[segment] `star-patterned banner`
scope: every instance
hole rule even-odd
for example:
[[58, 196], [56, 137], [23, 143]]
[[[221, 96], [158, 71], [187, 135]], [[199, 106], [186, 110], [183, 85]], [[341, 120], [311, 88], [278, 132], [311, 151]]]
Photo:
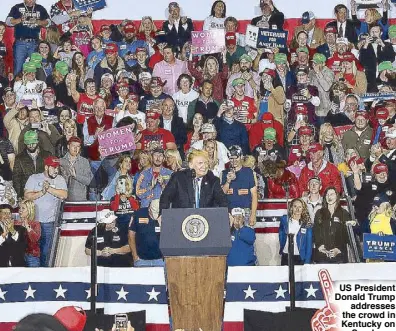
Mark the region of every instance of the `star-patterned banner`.
[[[35, 269], [33, 274], [26, 271], [29, 269], [15, 268], [3, 268], [0, 273], [0, 322], [16, 322], [28, 314], [40, 312], [52, 314], [63, 306], [74, 305], [89, 309], [91, 295], [90, 284], [90, 268], [71, 268]], [[147, 323], [169, 324], [168, 308], [164, 272], [163, 268], [125, 268], [121, 269], [107, 268], [98, 268], [98, 289], [97, 296], [98, 308], [104, 308], [105, 313], [123, 313], [146, 310]]]
[[[224, 331], [243, 331], [243, 317], [244, 309], [257, 310], [273, 312], [283, 312], [290, 303], [290, 297], [288, 277], [288, 266], [282, 267], [237, 267], [229, 268], [226, 289], [226, 299], [224, 317]], [[336, 286], [338, 281], [381, 280], [394, 280], [394, 274], [396, 271], [396, 263], [376, 264], [364, 264], [360, 264], [312, 265], [296, 266], [295, 270], [296, 292], [296, 306], [307, 308], [323, 308], [325, 303], [318, 277], [318, 270], [324, 268], [328, 270]]]

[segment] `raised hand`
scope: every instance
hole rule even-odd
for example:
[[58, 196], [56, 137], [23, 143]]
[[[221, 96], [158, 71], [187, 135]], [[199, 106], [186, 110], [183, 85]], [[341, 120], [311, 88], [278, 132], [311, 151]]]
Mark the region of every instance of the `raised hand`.
[[313, 331], [342, 331], [340, 324], [341, 320], [340, 314], [337, 306], [333, 302], [333, 296], [334, 292], [333, 285], [329, 272], [325, 269], [321, 269], [318, 274], [323, 294], [325, 301], [325, 307], [317, 311], [313, 317], [311, 321], [311, 327]]

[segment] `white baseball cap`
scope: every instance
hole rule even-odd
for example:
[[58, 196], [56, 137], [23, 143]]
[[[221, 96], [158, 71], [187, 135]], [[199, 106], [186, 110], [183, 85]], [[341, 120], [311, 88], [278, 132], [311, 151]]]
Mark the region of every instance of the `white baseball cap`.
[[245, 212], [243, 208], [233, 208], [231, 211], [231, 215], [233, 216], [240, 215], [245, 216]]
[[109, 209], [103, 209], [103, 210], [98, 212], [97, 221], [98, 223], [109, 224], [113, 222], [117, 218], [114, 213], [114, 211], [112, 211]]

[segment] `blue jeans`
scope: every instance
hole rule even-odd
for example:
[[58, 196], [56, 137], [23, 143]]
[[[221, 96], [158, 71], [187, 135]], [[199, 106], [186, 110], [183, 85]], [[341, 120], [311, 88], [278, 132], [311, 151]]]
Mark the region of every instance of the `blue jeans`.
[[41, 229], [40, 248], [41, 252], [40, 259], [40, 267], [44, 267], [48, 266], [48, 260], [51, 250], [54, 232], [55, 224], [55, 222], [51, 222], [47, 223], [41, 223]]
[[164, 260], [162, 259], [147, 260], [139, 259], [138, 261], [134, 262], [134, 267], [164, 267], [165, 265]]
[[13, 50], [14, 52], [13, 57], [14, 55], [14, 74], [15, 76], [22, 71], [23, 65], [27, 58], [31, 56], [31, 54], [37, 50], [37, 45], [38, 47], [37, 41], [30, 41], [16, 40], [14, 44]]
[[40, 257], [36, 257], [28, 254], [25, 254], [25, 258], [26, 266], [29, 267], [40, 267]]
[[316, 116], [316, 126], [319, 130], [320, 128], [320, 127], [323, 123], [324, 125], [325, 116]]

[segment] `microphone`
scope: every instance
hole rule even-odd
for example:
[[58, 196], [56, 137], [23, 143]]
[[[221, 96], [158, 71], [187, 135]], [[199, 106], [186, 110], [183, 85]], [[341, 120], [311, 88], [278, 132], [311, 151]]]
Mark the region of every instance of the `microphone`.
[[196, 173], [195, 169], [191, 169], [191, 176], [194, 180], [196, 177]]
[[197, 188], [196, 187], [196, 180], [195, 182], [196, 177], [196, 173], [195, 169], [191, 169], [191, 175], [193, 187], [194, 195], [194, 199], [193, 206], [194, 210], [196, 208], [195, 193]]

